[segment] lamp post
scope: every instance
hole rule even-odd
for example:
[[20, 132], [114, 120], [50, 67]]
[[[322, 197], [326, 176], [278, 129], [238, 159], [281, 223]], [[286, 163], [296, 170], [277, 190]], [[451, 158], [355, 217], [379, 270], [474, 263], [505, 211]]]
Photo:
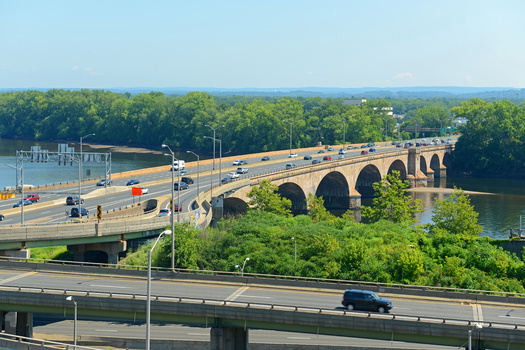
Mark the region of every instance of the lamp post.
[[90, 136], [94, 136], [96, 134], [94, 133], [90, 134], [88, 134], [84, 136], [80, 137], [80, 150], [79, 169], [79, 205], [78, 203], [79, 209], [79, 215], [81, 221], [82, 219], [82, 201], [81, 192], [82, 172], [82, 167], [83, 155], [82, 151], [83, 147], [83, 139]]
[[68, 301], [72, 301], [74, 304], [74, 328], [73, 332], [74, 340], [74, 349], [78, 348], [77, 347], [77, 303], [72, 296], [69, 296], [65, 299]]
[[243, 277], [243, 274], [246, 262], [250, 260], [250, 258], [248, 257], [246, 258], [245, 258], [244, 262], [242, 266], [242, 267], [239, 265], [235, 265], [235, 268], [240, 268], [241, 270], [241, 277]]
[[290, 157], [291, 159], [292, 149], [292, 128], [293, 124], [297, 123], [299, 121], [291, 122], [285, 120], [289, 125], [290, 123]]
[[[171, 169], [172, 176], [171, 189], [171, 214], [170, 212], [171, 220], [171, 229], [174, 233], [174, 216], [173, 211], [175, 207], [174, 196], [174, 165], [175, 159], [174, 153], [168, 145], [162, 143], [162, 148], [167, 148], [171, 154], [172, 158]], [[178, 164], [178, 187], [177, 189], [178, 195], [177, 199], [179, 203], [177, 203], [177, 223], [181, 222], [180, 221], [180, 213], [178, 205], [180, 205], [180, 163], [177, 158]], [[174, 235], [172, 235], [171, 244], [171, 269], [173, 270], [175, 265], [174, 260], [174, 245], [175, 247], [174, 239]]]
[[222, 141], [218, 139], [213, 138], [208, 136], [203, 136], [203, 138], [206, 138], [214, 140], [214, 145], [215, 143], [215, 142], [219, 142], [220, 146], [220, 161], [219, 178], [219, 185], [221, 185], [222, 171]]
[[294, 241], [294, 260], [296, 263], [297, 259], [297, 241], [294, 237], [290, 238]]
[[[472, 332], [474, 328], [480, 331], [481, 331], [482, 327], [483, 328], [481, 324], [477, 323], [473, 326], [475, 327], [468, 330], [468, 350], [472, 350]], [[479, 346], [479, 339], [478, 341], [478, 348]]]
[[167, 230], [160, 233], [153, 246], [148, 252], [148, 262], [147, 285], [147, 294], [146, 317], [146, 350], [150, 350], [150, 327], [151, 307], [150, 303], [151, 295], [151, 258], [152, 252], [158, 242], [163, 234], [172, 235], [172, 230]]
[[[23, 167], [23, 163], [22, 161], [20, 170], [21, 170], [21, 215], [21, 225], [24, 225], [24, 182]], [[16, 170], [18, 170], [17, 167], [13, 166], [9, 164], [4, 163], [0, 163]]]
[[343, 118], [343, 130], [344, 128], [343, 132], [344, 130], [343, 135], [343, 149], [346, 149], [345, 144], [345, 140], [346, 130], [345, 121]]
[[187, 153], [190, 153], [196, 156], [197, 158], [197, 163], [198, 161], [197, 168], [197, 194], [198, 196], [200, 192], [199, 185], [199, 166], [200, 156], [195, 153], [191, 151], [187, 151]]
[[[212, 170], [210, 176], [210, 192], [211, 198], [213, 198], [212, 194], [213, 184], [213, 172], [215, 169], [215, 142], [216, 130], [221, 127], [223, 127], [226, 125], [220, 125], [214, 128], [209, 125], [206, 124], [205, 126], [208, 127], [213, 130], [213, 141], [214, 139], [213, 146], [213, 161]], [[211, 137], [204, 136], [204, 138], [209, 138]]]

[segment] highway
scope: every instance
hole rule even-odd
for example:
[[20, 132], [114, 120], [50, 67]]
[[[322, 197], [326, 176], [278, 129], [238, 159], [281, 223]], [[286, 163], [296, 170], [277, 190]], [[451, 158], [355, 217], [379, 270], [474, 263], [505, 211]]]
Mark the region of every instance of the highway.
[[[103, 189], [95, 184], [82, 184], [82, 196], [87, 197], [83, 205], [89, 212], [91, 216], [95, 216], [97, 205], [101, 205], [104, 211], [117, 210], [136, 202], [171, 194], [171, 188], [169, 183], [171, 179], [171, 171], [166, 171], [136, 177], [140, 182], [139, 186], [146, 186], [150, 192], [139, 199], [134, 199], [131, 195], [131, 186], [127, 187], [127, 191], [103, 196], [97, 196], [95, 191]], [[25, 207], [24, 220], [26, 225], [47, 223], [52, 224], [62, 223], [73, 219], [65, 215], [74, 206], [66, 205], [65, 200], [67, 196], [78, 195], [78, 183], [66, 188], [32, 191], [26, 191], [26, 193], [37, 193], [41, 196], [39, 203], [50, 201], [56, 201], [64, 203], [36, 211], [30, 206]], [[293, 163], [298, 166], [309, 165], [315, 159], [321, 160], [324, 156], [328, 155], [332, 157], [332, 161], [339, 157], [337, 150], [320, 154], [314, 153], [300, 152], [298, 157], [289, 159], [287, 154], [279, 156], [272, 157], [270, 161], [263, 162], [258, 159], [243, 166], [249, 168], [249, 174], [240, 175], [240, 179], [279, 170], [284, 170], [286, 163]], [[192, 167], [185, 167], [189, 174], [183, 176], [191, 176], [195, 182], [189, 189], [180, 191], [181, 202], [183, 206], [183, 212], [187, 212], [189, 206], [197, 194], [197, 173], [196, 161]], [[210, 189], [210, 171], [213, 165], [204, 165], [199, 167], [199, 172], [204, 174], [200, 176], [199, 187], [202, 192]], [[5, 220], [0, 222], [0, 227], [19, 224], [21, 220], [20, 212], [6, 216]], [[17, 194], [15, 199], [5, 199], [0, 201], [0, 215], [16, 203], [20, 201], [20, 195]], [[230, 171], [234, 171], [238, 168], [229, 161], [222, 163], [222, 178]], [[213, 181], [214, 186], [219, 184], [219, 159], [216, 159]], [[112, 187], [119, 186], [124, 187], [130, 178], [114, 180]], [[349, 150], [345, 158], [354, 157], [360, 155], [362, 149]], [[375, 147], [377, 152], [383, 152], [393, 150], [393, 146], [381, 147]], [[308, 154], [312, 156], [312, 160], [304, 160], [303, 157]], [[175, 174], [175, 181], [178, 181], [178, 174]], [[167, 207], [169, 203], [165, 202], [162, 206]], [[90, 198], [92, 193], [96, 198]], [[164, 180], [163, 184], [157, 183]], [[240, 155], [238, 159], [244, 159]]]

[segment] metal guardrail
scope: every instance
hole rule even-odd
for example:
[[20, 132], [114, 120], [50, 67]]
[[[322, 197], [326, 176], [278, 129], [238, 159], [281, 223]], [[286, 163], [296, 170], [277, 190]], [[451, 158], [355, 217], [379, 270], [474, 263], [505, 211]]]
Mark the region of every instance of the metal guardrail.
[[85, 350], [101, 350], [101, 348], [97, 348], [81, 346], [79, 345], [75, 346], [71, 344], [64, 343], [52, 341], [26, 337], [7, 333], [0, 333], [0, 339], [6, 340], [10, 342], [30, 344], [30, 345], [37, 346], [42, 349], [55, 349], [72, 350], [76, 349]]
[[[198, 298], [187, 296], [172, 296], [152, 295], [150, 300], [156, 301], [169, 302], [188, 304], [206, 304], [214, 306], [227, 306], [248, 309], [272, 310], [307, 313], [326, 314], [343, 317], [346, 316], [361, 317], [365, 317], [369, 319], [390, 320], [398, 320], [414, 322], [423, 322], [445, 324], [460, 326], [470, 326], [477, 322], [487, 328], [493, 328], [509, 330], [525, 330], [525, 325], [499, 322], [477, 321], [466, 319], [456, 319], [439, 317], [406, 315], [401, 314], [352, 311], [343, 308], [335, 309], [322, 308], [303, 305], [272, 304], [256, 302], [250, 302], [232, 301], [217, 299]], [[138, 293], [131, 294], [119, 292], [93, 292], [80, 290], [60, 289], [28, 287], [16, 287], [0, 286], [0, 292], [17, 292], [36, 293], [50, 295], [69, 295], [77, 297], [92, 297], [128, 300], [147, 300], [147, 295]]]
[[[250, 282], [257, 282], [262, 280], [275, 281], [281, 280], [307, 283], [324, 284], [337, 286], [350, 285], [368, 287], [397, 289], [404, 290], [413, 290], [421, 292], [430, 291], [444, 293], [443, 297], [451, 298], [450, 293], [462, 293], [467, 297], [474, 297], [477, 295], [490, 295], [505, 298], [513, 297], [518, 298], [522, 298], [525, 304], [525, 293], [520, 293], [457, 288], [413, 285], [362, 281], [330, 279], [307, 277], [265, 274], [247, 273], [223, 271], [187, 269], [174, 268], [152, 267], [152, 271], [170, 273], [175, 275], [180, 274], [190, 275], [195, 277], [202, 276], [211, 276], [244, 277], [243, 282], [251, 278]], [[125, 265], [67, 261], [10, 257], [6, 257], [0, 256], [0, 262], [5, 261], [23, 264], [30, 263], [35, 263], [54, 266], [68, 266], [91, 267], [106, 271], [111, 274], [111, 270], [122, 271], [147, 271], [148, 267], [144, 266]]]

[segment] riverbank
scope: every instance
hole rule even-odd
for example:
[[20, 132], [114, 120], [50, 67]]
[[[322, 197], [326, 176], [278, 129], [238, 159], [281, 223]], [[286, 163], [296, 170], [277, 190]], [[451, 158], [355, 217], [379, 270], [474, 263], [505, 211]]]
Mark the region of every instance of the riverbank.
[[[433, 193], [450, 194], [454, 192], [456, 190], [453, 188], [445, 188], [423, 187], [419, 187], [417, 188], [410, 188], [409, 187], [408, 192], [429, 193]], [[483, 192], [473, 191], [463, 190], [463, 193], [467, 195], [498, 195], [495, 193]]]

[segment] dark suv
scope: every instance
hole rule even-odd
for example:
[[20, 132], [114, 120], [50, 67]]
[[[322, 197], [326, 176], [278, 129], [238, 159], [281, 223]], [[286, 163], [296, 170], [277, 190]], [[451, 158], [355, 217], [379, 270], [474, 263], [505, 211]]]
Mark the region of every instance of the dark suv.
[[376, 311], [380, 313], [384, 313], [389, 311], [393, 306], [390, 300], [378, 297], [374, 292], [365, 290], [347, 289], [344, 294], [342, 301], [342, 305], [346, 307], [349, 310], [357, 310]]
[[[79, 204], [79, 197], [77, 196], [69, 196], [68, 198], [67, 196], [66, 203], [68, 205], [75, 205]], [[81, 200], [81, 204], [84, 203], [84, 199], [82, 197]]]
[[194, 182], [194, 180], [190, 177], [182, 177], [181, 180], [181, 182], [185, 182], [187, 184], [193, 184]]

